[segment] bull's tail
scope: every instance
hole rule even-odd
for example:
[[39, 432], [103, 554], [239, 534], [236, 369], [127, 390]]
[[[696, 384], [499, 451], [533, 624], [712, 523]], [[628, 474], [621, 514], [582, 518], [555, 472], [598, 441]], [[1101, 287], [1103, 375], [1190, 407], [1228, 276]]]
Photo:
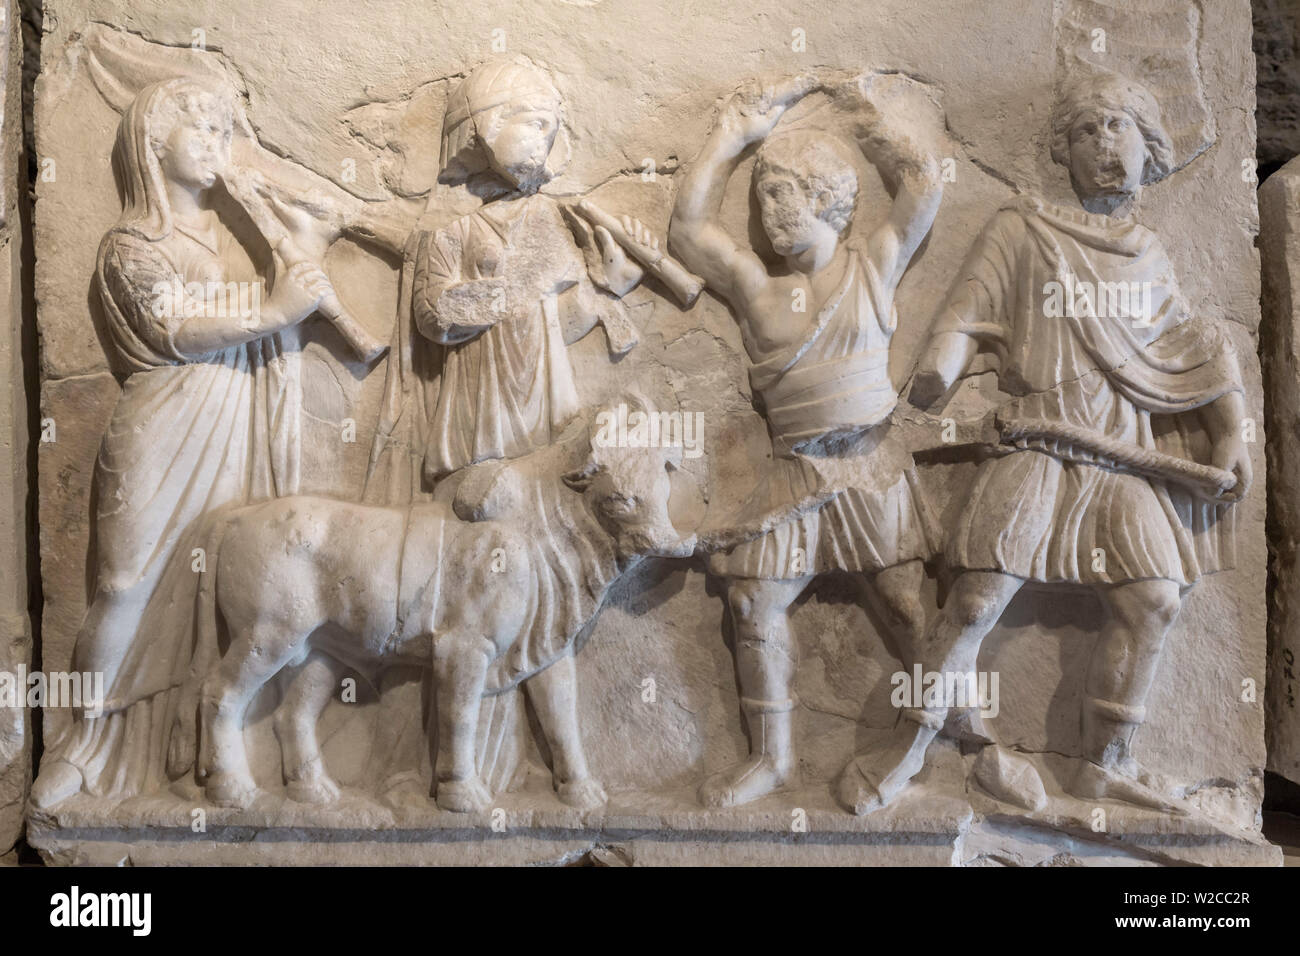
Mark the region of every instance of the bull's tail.
[[521, 745], [522, 731], [520, 726], [523, 708], [519, 706], [520, 687], [514, 687], [500, 693], [484, 697], [481, 704], [477, 731], [476, 752], [479, 763], [477, 770], [480, 779], [493, 795], [509, 790], [521, 762]]
[[219, 660], [219, 608], [216, 598], [218, 565], [221, 543], [229, 524], [227, 516], [222, 515], [215, 520], [203, 537], [206, 566], [199, 576], [199, 585], [195, 595], [193, 652], [187, 675], [179, 689], [179, 700], [168, 748], [168, 776], [176, 780], [194, 769], [201, 780], [205, 768], [196, 766], [196, 758], [200, 748], [199, 736], [204, 730], [198, 718], [199, 698], [204, 679]]

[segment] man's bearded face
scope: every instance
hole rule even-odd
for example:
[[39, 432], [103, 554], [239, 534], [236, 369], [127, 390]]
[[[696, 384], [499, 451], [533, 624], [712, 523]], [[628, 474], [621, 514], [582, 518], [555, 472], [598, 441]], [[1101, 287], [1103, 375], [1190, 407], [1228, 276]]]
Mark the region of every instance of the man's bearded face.
[[818, 211], [814, 197], [809, 197], [794, 177], [775, 172], [767, 172], [754, 187], [759, 203], [762, 224], [774, 251], [779, 255], [787, 256], [799, 253], [811, 246], [818, 236]]
[[558, 130], [558, 122], [554, 111], [547, 109], [533, 109], [526, 106], [508, 110], [504, 109], [494, 111], [482, 125], [485, 129], [483, 136], [491, 167], [511, 184], [520, 188], [537, 188], [547, 180], [546, 164]]
[[1131, 116], [1125, 110], [1109, 107], [1096, 107], [1085, 110], [1078, 116], [1070, 130], [1070, 171], [1076, 186], [1087, 197], [1122, 196], [1135, 194], [1141, 185], [1147, 152], [1143, 134]]

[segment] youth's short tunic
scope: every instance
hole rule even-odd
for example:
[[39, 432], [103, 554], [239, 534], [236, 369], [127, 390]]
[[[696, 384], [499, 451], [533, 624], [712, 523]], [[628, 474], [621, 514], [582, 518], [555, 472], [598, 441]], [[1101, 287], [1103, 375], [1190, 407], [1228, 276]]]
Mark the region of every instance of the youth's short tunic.
[[[963, 267], [963, 274], [933, 331], [970, 334], [998, 358], [1000, 388], [1016, 397], [1002, 413], [1003, 418], [1036, 420], [1071, 426], [1132, 446], [1207, 462], [1207, 442], [1187, 413], [1243, 386], [1228, 340], [1208, 323], [1191, 321], [1164, 250], [1155, 234], [1135, 221], [1064, 209], [1026, 198], [1003, 208], [988, 224]], [[1131, 473], [1063, 440], [1042, 440], [984, 463], [945, 552], [954, 568], [999, 571], [1032, 581], [1107, 584], [1163, 578], [1185, 585], [1231, 561], [1230, 510], [1195, 497], [1175, 485]], [[1070, 309], [1057, 318], [1043, 304], [1059, 288], [1096, 288], [1099, 283], [1149, 283], [1151, 315], [1137, 318], [1106, 309]]]
[[898, 322], [892, 295], [859, 244], [849, 241], [844, 276], [820, 310], [807, 336], [792, 346], [756, 357], [750, 371], [752, 389], [762, 399], [775, 454], [771, 467], [737, 524], [760, 523], [770, 516], [804, 511], [799, 502], [816, 499], [826, 502], [780, 524], [763, 535], [709, 559], [710, 572], [726, 577], [790, 579], [831, 571], [875, 572], [930, 553], [930, 546], [910, 458], [888, 435], [884, 424], [899, 399], [888, 372], [889, 345]]

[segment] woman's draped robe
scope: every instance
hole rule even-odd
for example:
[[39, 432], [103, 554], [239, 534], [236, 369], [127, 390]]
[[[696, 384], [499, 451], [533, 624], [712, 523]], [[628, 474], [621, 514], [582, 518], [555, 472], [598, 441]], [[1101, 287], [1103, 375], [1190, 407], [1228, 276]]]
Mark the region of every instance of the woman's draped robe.
[[[977, 241], [932, 334], [957, 332], [972, 336], [996, 357], [1000, 388], [1014, 397], [1000, 418], [1029, 419], [1078, 427], [1139, 449], [1150, 449], [1204, 463], [1209, 459], [1208, 440], [1190, 412], [1242, 387], [1240, 370], [1226, 336], [1206, 321], [1192, 319], [1177, 287], [1173, 270], [1157, 235], [1134, 221], [1055, 207], [1034, 199], [1019, 199], [997, 212]], [[1194, 496], [1177, 484], [1127, 472], [1062, 439], [1034, 441], [981, 465], [970, 499], [947, 545], [947, 560], [953, 568], [999, 571], [1032, 581], [1103, 584], [1163, 577], [1187, 587], [1203, 574], [1232, 565], [1232, 509]], [[1149, 314], [1132, 316], [1101, 308], [1098, 283], [1138, 283], [1129, 290], [1149, 292]], [[1074, 290], [1074, 305], [1049, 318], [1044, 304], [1062, 290]], [[1092, 292], [1089, 309], [1080, 290]]]
[[[92, 600], [74, 651], [74, 670], [105, 671], [106, 698], [102, 717], [76, 716], [56, 746], [58, 754], [82, 770], [85, 789], [95, 795], [121, 798], [157, 790], [167, 784], [167, 755], [182, 684], [190, 679], [196, 640], [196, 595], [202, 579], [193, 550], [204, 546], [217, 511], [268, 497], [295, 493], [298, 484], [300, 399], [297, 353], [274, 335], [203, 355], [186, 355], [173, 340], [194, 300], [173, 301], [171, 310], [155, 309], [161, 287], [189, 283], [226, 283], [231, 237], [218, 226], [206, 233], [177, 226], [167, 239], [153, 242], [123, 228], [109, 232], [100, 248], [97, 284], [117, 357], [129, 373], [101, 445], [95, 472], [95, 550]], [[102, 617], [105, 590], [117, 596], [121, 609], [116, 619]]]

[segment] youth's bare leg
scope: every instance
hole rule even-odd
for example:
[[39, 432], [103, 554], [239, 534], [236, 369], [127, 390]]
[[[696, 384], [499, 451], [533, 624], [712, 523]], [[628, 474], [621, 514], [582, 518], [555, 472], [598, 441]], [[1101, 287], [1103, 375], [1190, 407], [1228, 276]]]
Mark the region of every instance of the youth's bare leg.
[[[900, 659], [904, 671], [911, 673], [917, 653], [925, 634], [926, 618], [920, 595], [925, 575], [923, 563], [919, 558], [881, 571], [868, 579], [868, 593], [874, 594], [886, 618], [894, 651]], [[946, 734], [955, 739], [985, 743], [991, 742], [978, 710], [963, 708], [951, 711], [945, 726]]]
[[[979, 646], [1023, 583], [1019, 578], [995, 572], [966, 571], [957, 576], [944, 606], [931, 624], [916, 656], [924, 671], [974, 673]], [[926, 749], [943, 725], [948, 712], [946, 707], [904, 708], [891, 735], [848, 763], [836, 784], [836, 796], [842, 805], [860, 816], [889, 804], [923, 767]]]
[[728, 578], [727, 600], [733, 622], [739, 691], [748, 729], [751, 750], [748, 759], [707, 779], [699, 790], [702, 804], [718, 808], [741, 805], [791, 784], [796, 769], [792, 727], [793, 707], [792, 690], [796, 652], [787, 611], [812, 578], [808, 577], [790, 580]]
[[925, 632], [925, 612], [920, 596], [925, 576], [923, 563], [919, 558], [879, 571], [868, 579], [868, 588], [876, 597], [886, 620], [895, 649], [906, 668], [910, 669]]
[[1081, 728], [1084, 759], [1069, 786], [1072, 793], [1086, 799], [1111, 798], [1160, 809], [1178, 809], [1139, 780], [1140, 771], [1130, 752], [1131, 739], [1145, 718], [1145, 701], [1155, 676], [1165, 638], [1181, 607], [1179, 586], [1169, 580], [1150, 580], [1099, 589], [1099, 596], [1108, 609], [1108, 622], [1093, 651], [1086, 680]]

